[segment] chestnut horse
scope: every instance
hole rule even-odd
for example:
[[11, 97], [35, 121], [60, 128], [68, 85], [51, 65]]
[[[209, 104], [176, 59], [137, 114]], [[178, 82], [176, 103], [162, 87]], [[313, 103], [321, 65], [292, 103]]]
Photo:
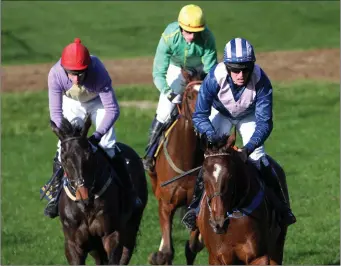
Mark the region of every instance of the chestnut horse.
[[[258, 177], [258, 170], [250, 163], [244, 163], [235, 147], [235, 133], [229, 137], [222, 137], [221, 143], [211, 144], [206, 148], [203, 165], [203, 175], [205, 191], [201, 204], [201, 208], [197, 219], [197, 223], [202, 239], [198, 238], [199, 234], [193, 235], [190, 241], [190, 246], [195, 246], [203, 242], [208, 249], [209, 257], [209, 264], [229, 265], [244, 264], [282, 264], [285, 239], [288, 226], [279, 224], [275, 211], [271, 208], [266, 199], [266, 193], [267, 189], [263, 183]], [[274, 160], [268, 157], [271, 164], [281, 181], [286, 184], [284, 171]], [[189, 260], [193, 261], [195, 257], [192, 253]], [[285, 194], [288, 199], [287, 188]]]
[[149, 255], [149, 263], [154, 265], [171, 264], [174, 256], [174, 251], [172, 237], [172, 222], [176, 209], [182, 206], [187, 206], [191, 201], [194, 189], [197, 171], [179, 180], [164, 187], [160, 187], [160, 184], [171, 179], [175, 176], [201, 165], [203, 160], [203, 152], [199, 147], [199, 140], [194, 130], [192, 119], [196, 101], [202, 78], [202, 74], [195, 71], [191, 74], [185, 70], [181, 70], [187, 84], [182, 100], [181, 107], [179, 105], [179, 117], [176, 123], [170, 132], [164, 144], [159, 151], [155, 163], [155, 168], [154, 172], [149, 172], [151, 180], [153, 192], [158, 201], [159, 218], [162, 235], [161, 243], [158, 251]]
[[61, 162], [66, 174], [66, 180], [69, 186], [61, 191], [59, 203], [59, 214], [63, 229], [65, 240], [65, 254], [69, 264], [84, 265], [89, 252], [94, 257], [96, 264], [128, 264], [130, 260], [135, 247], [137, 234], [142, 216], [148, 197], [146, 177], [142, 163], [137, 153], [127, 145], [119, 143], [117, 145], [127, 163], [127, 168], [137, 192], [142, 202], [141, 208], [134, 207], [131, 195], [126, 193], [112, 165], [111, 160], [102, 148], [89, 143], [87, 134], [92, 122], [89, 115], [85, 119], [84, 128], [74, 126], [64, 117], [60, 129], [51, 121], [52, 130], [57, 135], [61, 142]]

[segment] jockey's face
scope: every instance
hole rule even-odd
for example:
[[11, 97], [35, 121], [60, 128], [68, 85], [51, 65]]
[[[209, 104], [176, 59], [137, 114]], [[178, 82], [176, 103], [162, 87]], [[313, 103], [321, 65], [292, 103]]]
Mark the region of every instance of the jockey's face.
[[250, 74], [253, 70], [254, 68], [254, 64], [253, 62], [250, 62], [241, 64], [230, 63], [226, 63], [225, 65], [228, 72], [231, 77], [234, 84], [238, 86], [245, 86], [249, 79]]
[[77, 85], [83, 82], [85, 78], [86, 74], [86, 70], [80, 71], [65, 70], [67, 74], [69, 79], [71, 80], [74, 85]]
[[182, 29], [182, 34], [187, 43], [189, 43], [193, 42], [194, 38], [195, 40], [196, 34], [197, 33], [192, 32], [184, 31], [186, 30]]
[[233, 83], [237, 85], [237, 86], [241, 86], [245, 85], [246, 80], [247, 80], [250, 73], [251, 72], [247, 69], [240, 70], [234, 69], [230, 69], [231, 77], [233, 81]]

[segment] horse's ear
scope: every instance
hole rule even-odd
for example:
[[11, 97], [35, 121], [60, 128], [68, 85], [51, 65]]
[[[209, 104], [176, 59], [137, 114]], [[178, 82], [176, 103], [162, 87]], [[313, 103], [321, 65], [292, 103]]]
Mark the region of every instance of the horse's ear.
[[61, 141], [64, 137], [64, 136], [61, 131], [51, 119], [50, 121], [50, 125], [52, 129], [52, 130]]
[[87, 114], [85, 118], [85, 122], [83, 127], [81, 131], [81, 136], [83, 137], [87, 137], [88, 132], [90, 127], [91, 127], [91, 115], [89, 114]]
[[202, 136], [201, 134], [199, 138], [200, 140], [200, 147], [202, 151], [203, 149], [204, 153], [207, 149], [209, 144], [208, 139], [206, 134], [202, 134]]
[[232, 135], [230, 135], [227, 141], [226, 147], [233, 147], [235, 145], [236, 139], [236, 127], [234, 127], [234, 130]]

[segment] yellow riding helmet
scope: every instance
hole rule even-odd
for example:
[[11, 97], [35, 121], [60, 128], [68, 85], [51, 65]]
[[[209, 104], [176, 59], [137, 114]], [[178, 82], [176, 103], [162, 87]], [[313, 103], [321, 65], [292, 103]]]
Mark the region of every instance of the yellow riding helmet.
[[182, 28], [186, 31], [191, 32], [199, 32], [204, 30], [205, 28], [205, 22], [204, 15], [202, 10], [199, 6], [191, 4], [183, 7], [180, 11], [178, 18], [178, 22], [181, 28]]

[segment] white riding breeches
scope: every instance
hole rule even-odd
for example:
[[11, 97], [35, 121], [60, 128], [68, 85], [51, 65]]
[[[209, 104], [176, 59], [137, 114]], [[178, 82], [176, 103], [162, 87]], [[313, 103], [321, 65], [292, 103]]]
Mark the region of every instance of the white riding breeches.
[[[181, 72], [181, 68], [171, 64], [169, 64], [169, 65], [166, 76], [166, 81], [169, 86], [170, 87], [172, 92], [182, 95], [185, 89], [185, 81], [183, 76]], [[157, 115], [156, 118], [159, 122], [163, 123], [167, 122], [170, 117], [172, 111], [176, 106], [176, 104], [170, 102], [167, 97], [169, 95], [161, 93], [160, 95], [158, 104], [156, 112]]]
[[[97, 129], [104, 117], [105, 113], [104, 107], [99, 97], [96, 98], [87, 102], [81, 102], [77, 101], [63, 95], [63, 115], [71, 124], [76, 125], [83, 127], [85, 122], [84, 120], [87, 113], [91, 114], [91, 120]], [[106, 152], [111, 158], [115, 155], [115, 151], [116, 135], [113, 126], [101, 139], [99, 144]], [[60, 141], [58, 141], [57, 148], [58, 146], [59, 162], [60, 160]]]
[[[234, 124], [237, 130], [240, 135], [242, 139], [243, 145], [246, 145], [252, 136], [255, 130], [256, 126], [256, 121], [255, 116], [256, 115], [252, 114], [243, 119], [239, 120], [234, 120], [227, 117], [218, 112], [215, 108], [212, 107], [211, 114], [209, 118], [212, 124], [218, 135], [230, 134], [231, 129]], [[265, 155], [264, 144], [254, 150], [249, 157], [254, 161], [256, 161]]]

